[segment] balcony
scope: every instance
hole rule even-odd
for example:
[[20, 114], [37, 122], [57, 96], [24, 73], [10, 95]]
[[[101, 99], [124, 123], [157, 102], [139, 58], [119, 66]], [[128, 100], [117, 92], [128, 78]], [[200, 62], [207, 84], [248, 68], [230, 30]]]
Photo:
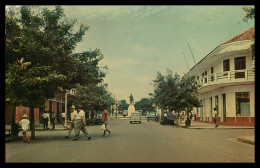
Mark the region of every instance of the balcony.
[[254, 69], [246, 69], [242, 70], [238, 70], [223, 72], [210, 74], [205, 76], [200, 80], [199, 84], [201, 85], [200, 89], [201, 89], [207, 86], [223, 84], [227, 84], [237, 82], [251, 82], [255, 81], [255, 74]]

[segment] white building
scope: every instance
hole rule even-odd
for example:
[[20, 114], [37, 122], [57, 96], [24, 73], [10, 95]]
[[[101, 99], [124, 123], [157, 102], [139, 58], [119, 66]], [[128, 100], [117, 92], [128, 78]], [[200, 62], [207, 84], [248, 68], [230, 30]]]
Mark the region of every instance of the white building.
[[252, 59], [252, 53], [251, 48], [253, 36], [255, 35], [255, 27], [253, 27], [221, 44], [196, 64], [186, 75], [196, 76], [197, 80], [200, 84], [199, 93], [198, 97], [201, 102], [203, 107], [193, 109], [193, 112], [197, 114], [196, 120], [206, 122], [214, 122], [213, 109], [216, 108], [218, 112], [219, 118], [218, 122], [223, 125], [236, 125], [255, 126], [255, 81], [254, 62]]

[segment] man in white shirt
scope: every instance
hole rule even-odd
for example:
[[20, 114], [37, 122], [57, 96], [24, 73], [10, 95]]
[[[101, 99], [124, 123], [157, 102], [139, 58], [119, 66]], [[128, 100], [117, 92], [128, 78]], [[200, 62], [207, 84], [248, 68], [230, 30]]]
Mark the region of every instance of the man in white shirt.
[[48, 125], [48, 120], [49, 120], [47, 112], [45, 111], [42, 116], [43, 118], [43, 129], [46, 129], [47, 131]]
[[218, 116], [217, 110], [218, 109], [214, 108], [214, 117], [215, 127], [216, 127], [220, 126], [217, 124], [217, 120]]
[[85, 127], [87, 125], [85, 121], [85, 113], [82, 109], [82, 106], [80, 105], [79, 104], [77, 114], [73, 116], [75, 117], [72, 119], [76, 120], [76, 131], [75, 136], [73, 140], [73, 141], [77, 141], [79, 137], [80, 131], [81, 130], [87, 138], [87, 140], [90, 140], [91, 139], [91, 135], [90, 137]]
[[68, 134], [69, 135], [65, 137], [68, 138], [69, 138], [71, 133], [71, 132], [73, 128], [76, 133], [76, 126], [74, 116], [77, 115], [77, 110], [76, 112], [75, 107], [73, 104], [71, 107], [72, 112], [71, 110], [71, 121], [69, 122], [71, 122]]

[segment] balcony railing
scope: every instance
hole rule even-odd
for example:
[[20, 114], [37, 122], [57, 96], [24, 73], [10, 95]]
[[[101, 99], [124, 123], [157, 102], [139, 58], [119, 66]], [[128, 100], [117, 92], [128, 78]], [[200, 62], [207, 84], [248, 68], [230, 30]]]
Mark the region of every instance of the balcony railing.
[[247, 69], [243, 70], [238, 70], [223, 72], [218, 73], [214, 73], [204, 76], [199, 82], [202, 87], [215, 84], [227, 83], [234, 82], [239, 82], [254, 81], [255, 79], [255, 74], [254, 69]]

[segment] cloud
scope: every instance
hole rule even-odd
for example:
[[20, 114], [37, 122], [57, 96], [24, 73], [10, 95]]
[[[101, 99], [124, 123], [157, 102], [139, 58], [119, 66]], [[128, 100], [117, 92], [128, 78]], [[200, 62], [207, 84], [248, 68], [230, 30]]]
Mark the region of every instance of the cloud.
[[136, 75], [135, 77], [134, 75], [134, 79], [137, 83], [138, 82], [142, 84], [151, 84], [149, 83], [153, 80], [154, 76], [150, 75]]
[[63, 6], [66, 10], [68, 13], [82, 15], [86, 18], [89, 19], [96, 19], [111, 20], [116, 21], [125, 17], [130, 18], [128, 17], [135, 19], [142, 19], [152, 15], [160, 15], [168, 13], [174, 11], [170, 10], [172, 6], [143, 6], [139, 5], [133, 6], [113, 6], [107, 5], [109, 6], [105, 6], [97, 5], [99, 6], [91, 5], [92, 6], [87, 5], [85, 6], [73, 6], [74, 10], [71, 10], [70, 6]]
[[108, 65], [108, 68], [125, 67], [123, 66], [127, 65], [131, 65], [136, 64], [139, 62], [134, 59], [130, 58], [111, 58], [107, 59], [105, 56], [101, 63], [104, 65]]

